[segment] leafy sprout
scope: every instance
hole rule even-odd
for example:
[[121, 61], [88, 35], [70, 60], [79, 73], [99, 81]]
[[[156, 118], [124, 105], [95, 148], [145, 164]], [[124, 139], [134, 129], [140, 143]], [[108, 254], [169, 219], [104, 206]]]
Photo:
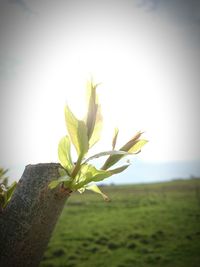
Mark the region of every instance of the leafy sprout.
[[[95, 183], [103, 180], [115, 174], [120, 173], [129, 167], [129, 163], [120, 167], [109, 169], [126, 156], [139, 153], [141, 149], [148, 141], [140, 138], [143, 132], [139, 132], [118, 150], [115, 149], [119, 132], [117, 128], [114, 131], [112, 143], [112, 150], [100, 152], [86, 159], [86, 157], [90, 148], [98, 142], [100, 138], [103, 122], [103, 118], [101, 112], [101, 107], [98, 100], [97, 92], [96, 92], [98, 85], [90, 81], [87, 85], [87, 112], [84, 119], [80, 120], [74, 115], [69, 106], [65, 106], [65, 121], [68, 134], [61, 139], [58, 146], [58, 155], [62, 168], [59, 168], [60, 177], [49, 184], [49, 188], [53, 189], [61, 184], [63, 186], [73, 191], [78, 191], [82, 194], [86, 189], [101, 194], [104, 199], [108, 201], [108, 198], [99, 188]], [[103, 165], [99, 170], [89, 162], [90, 160], [104, 156], [109, 156]], [[76, 163], [72, 160], [71, 151], [71, 145], [73, 145], [77, 153], [77, 158]]]
[[7, 178], [6, 174], [8, 170], [4, 170], [3, 168], [0, 168], [0, 210], [2, 211], [7, 205], [10, 200], [15, 189], [17, 184], [18, 183], [14, 182], [9, 186], [8, 185], [8, 176]]

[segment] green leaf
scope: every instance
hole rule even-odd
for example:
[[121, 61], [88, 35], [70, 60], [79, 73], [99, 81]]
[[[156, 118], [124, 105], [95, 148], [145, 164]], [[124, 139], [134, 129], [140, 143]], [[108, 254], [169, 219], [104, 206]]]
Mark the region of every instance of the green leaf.
[[17, 182], [13, 182], [9, 187], [8, 184], [8, 177], [5, 176], [8, 170], [4, 170], [3, 168], [0, 168], [0, 203], [1, 209], [5, 208], [10, 200], [15, 189], [17, 184]]
[[12, 183], [7, 190], [7, 201], [6, 206], [7, 204], [10, 200], [14, 192], [17, 185], [17, 182], [16, 181]]
[[90, 190], [101, 195], [104, 199], [106, 201], [110, 201], [109, 197], [102, 192], [99, 187], [95, 184], [91, 185], [88, 185], [84, 187], [88, 190]]
[[88, 81], [87, 88], [88, 106], [88, 110], [87, 115], [86, 122], [88, 133], [88, 139], [89, 141], [91, 137], [95, 126], [97, 112], [98, 106], [98, 104], [96, 92], [97, 85], [94, 85], [92, 81], [91, 80], [89, 83]]
[[66, 124], [68, 131], [71, 140], [76, 149], [78, 155], [82, 157], [86, 154], [89, 148], [87, 132], [87, 128], [84, 121], [78, 120], [72, 112], [68, 106], [66, 106], [65, 110], [65, 114]]
[[97, 169], [93, 166], [89, 164], [86, 164], [82, 165], [80, 170], [74, 181], [72, 182], [71, 187], [73, 189], [78, 189], [83, 187], [91, 182], [96, 182], [101, 181], [113, 175], [121, 172], [125, 170], [129, 165], [127, 165], [111, 170], [99, 170]]
[[109, 172], [111, 175], [110, 176], [114, 174], [117, 174], [122, 172], [129, 167], [129, 163], [128, 165], [124, 165], [120, 167], [106, 171]]
[[63, 167], [63, 168], [67, 170], [67, 171], [69, 175], [74, 167], [74, 165], [71, 158], [70, 145], [70, 141], [68, 136], [64, 136], [60, 141], [58, 147], [58, 155], [60, 162]]
[[4, 170], [6, 169], [0, 168], [0, 179], [4, 179], [5, 177], [3, 176], [7, 173], [8, 169]]
[[134, 153], [136, 153], [140, 152], [142, 147], [147, 143], [148, 143], [148, 141], [144, 139], [142, 139], [138, 140], [135, 144], [135, 145], [132, 146], [129, 150], [129, 152]]
[[98, 102], [98, 97], [96, 91], [98, 84], [94, 84], [91, 80], [87, 85], [87, 100], [88, 104], [87, 105], [88, 107], [86, 119], [85, 118], [88, 133], [89, 147], [91, 147], [99, 141], [102, 128], [103, 124], [103, 120], [101, 112], [101, 107]]
[[121, 149], [120, 147], [120, 150], [124, 151], [128, 151], [126, 152], [130, 151], [130, 150], [137, 142], [141, 136], [142, 134], [142, 132], [137, 132], [139, 133], [135, 133], [137, 134], [131, 138]]
[[4, 175], [7, 173], [8, 169], [4, 170], [6, 169], [0, 168], [0, 182], [6, 186], [7, 188], [8, 184], [8, 177]]
[[[140, 137], [142, 134], [142, 132], [138, 132], [135, 136], [128, 141], [124, 146], [120, 148], [120, 151], [124, 151], [133, 153], [135, 153], [131, 151], [132, 147], [138, 142]], [[125, 156], [123, 155], [111, 155], [111, 157], [110, 155], [104, 164], [102, 168], [104, 170], [106, 170], [112, 166], [116, 163], [123, 157]]]
[[67, 186], [70, 184], [70, 183], [72, 179], [70, 176], [66, 175], [61, 177], [60, 177], [56, 180], [51, 181], [48, 186], [50, 189], [53, 189], [57, 187], [60, 183], [64, 182], [66, 187]]
[[119, 131], [119, 130], [120, 129], [116, 128], [115, 127], [114, 134], [112, 142], [112, 148], [114, 151], [116, 144], [117, 139]]
[[101, 156], [114, 155], [123, 155], [123, 156], [127, 155], [131, 155], [134, 153], [124, 152], [126, 151], [122, 151], [110, 150], [112, 151], [107, 151], [98, 153], [92, 156], [85, 160], [83, 164], [84, 164], [90, 161], [91, 160], [95, 159], [96, 158], [103, 157]]
[[54, 180], [50, 182], [48, 186], [50, 189], [53, 189], [57, 187], [60, 183], [58, 180]]
[[0, 196], [1, 202], [0, 200], [1, 204], [0, 202], [2, 208], [5, 208], [11, 199], [12, 196], [16, 187], [17, 183], [18, 182], [14, 182], [7, 188], [8, 189], [1, 187], [2, 190], [0, 190], [1, 191], [0, 195], [2, 196]]
[[94, 129], [89, 141], [89, 147], [91, 147], [95, 145], [99, 140], [101, 135], [101, 133], [103, 126], [103, 118], [101, 112], [101, 107], [102, 106], [98, 105], [96, 116], [96, 119]]
[[58, 171], [60, 175], [60, 177], [67, 175], [68, 175], [68, 173], [65, 169], [61, 168], [58, 168]]

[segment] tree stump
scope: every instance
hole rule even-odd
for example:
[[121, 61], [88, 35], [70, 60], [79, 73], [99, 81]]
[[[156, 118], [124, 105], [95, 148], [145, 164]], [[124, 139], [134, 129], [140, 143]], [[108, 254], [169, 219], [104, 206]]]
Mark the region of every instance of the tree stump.
[[58, 168], [61, 167], [60, 164], [54, 163], [41, 163], [43, 164], [27, 165], [14, 193], [11, 200], [4, 211], [0, 215], [0, 267], [35, 267], [39, 265], [52, 233], [61, 212], [67, 199], [70, 195], [70, 190], [59, 187], [51, 191], [48, 187], [49, 182], [59, 177]]

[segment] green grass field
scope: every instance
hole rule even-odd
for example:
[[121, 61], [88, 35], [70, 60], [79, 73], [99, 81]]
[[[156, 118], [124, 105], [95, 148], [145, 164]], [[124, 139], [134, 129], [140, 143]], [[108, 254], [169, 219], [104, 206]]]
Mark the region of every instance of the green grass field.
[[164, 183], [145, 185], [108, 186], [103, 188], [104, 192], [110, 196], [111, 202], [104, 202], [99, 195], [88, 192], [81, 195], [77, 193], [71, 196], [66, 205], [61, 216], [40, 266], [41, 267], [49, 267], [53, 266], [66, 267], [130, 267], [134, 266], [139, 267], [147, 266], [178, 267], [200, 267], [200, 179], [192, 179], [190, 180], [182, 180]]

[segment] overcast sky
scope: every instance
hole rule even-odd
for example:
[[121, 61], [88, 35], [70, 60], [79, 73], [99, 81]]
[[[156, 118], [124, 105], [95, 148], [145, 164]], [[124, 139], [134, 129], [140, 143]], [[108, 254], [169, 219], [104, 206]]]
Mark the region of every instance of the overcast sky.
[[159, 162], [188, 161], [200, 161], [199, 137], [200, 133], [199, 121], [200, 47], [200, 1], [168, 0], [149, 0], [93, 1], [75, 0], [71, 1], [51, 0], [47, 1], [41, 0], [0, 0], [0, 120], [1, 124], [0, 153], [0, 164], [6, 168], [10, 168], [13, 174], [19, 175], [19, 169], [26, 164], [42, 162], [57, 162], [57, 145], [60, 138], [66, 134], [63, 110], [66, 103], [70, 104], [79, 117], [83, 115], [84, 105], [84, 98], [86, 79], [92, 74], [97, 82], [103, 82], [98, 91], [103, 110], [105, 125], [103, 135], [103, 139], [94, 152], [110, 149], [112, 130], [116, 125], [120, 128], [119, 147], [138, 130], [144, 130], [146, 138], [150, 141], [138, 157], [142, 161], [155, 163]]

